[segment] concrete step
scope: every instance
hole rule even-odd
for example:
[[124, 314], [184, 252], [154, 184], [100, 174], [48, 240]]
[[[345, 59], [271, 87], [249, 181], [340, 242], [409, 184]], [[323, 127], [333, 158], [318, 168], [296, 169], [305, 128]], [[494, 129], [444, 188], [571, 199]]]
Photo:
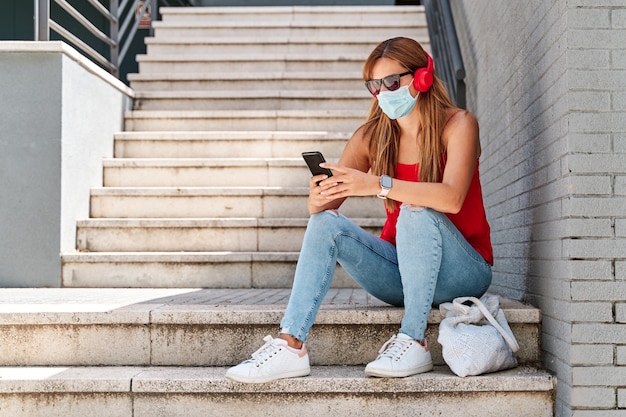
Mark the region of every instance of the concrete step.
[[[203, 252], [226, 251], [299, 251], [302, 241], [308, 218], [200, 218], [196, 219], [90, 219], [77, 221], [77, 250], [93, 252]], [[363, 218], [352, 220], [371, 232], [379, 235], [384, 219], [374, 219]]]
[[365, 89], [360, 69], [343, 72], [284, 72], [280, 71], [272, 72], [261, 72], [257, 71], [244, 73], [223, 72], [173, 73], [129, 74], [128, 78], [131, 83], [131, 87], [137, 92], [160, 91], [231, 91], [244, 91], [261, 89], [275, 91], [307, 90], [320, 91], [355, 90], [355, 85], [359, 89]]
[[0, 401], [7, 416], [18, 417], [152, 417], [204, 417], [208, 415], [234, 417], [243, 415], [288, 417], [296, 415], [304, 417], [335, 416], [360, 416], [365, 417], [386, 415], [401, 416], [443, 415], [456, 416], [461, 409], [463, 417], [473, 417], [514, 415], [518, 417], [548, 417], [553, 415], [552, 402], [556, 381], [550, 374], [533, 368], [523, 367], [477, 377], [457, 378], [444, 367], [437, 367], [434, 371], [408, 378], [380, 379], [365, 377], [361, 367], [313, 367], [311, 376], [260, 384], [239, 384], [223, 378], [226, 368], [214, 367], [45, 367], [11, 368], [0, 368]]
[[322, 128], [328, 131], [336, 131], [343, 132], [356, 130], [366, 119], [367, 109], [357, 110], [312, 111], [292, 110], [216, 111], [134, 111], [125, 113], [125, 131], [209, 131], [214, 130], [227, 131], [318, 131]]
[[303, 151], [318, 150], [322, 152], [328, 160], [337, 160], [341, 151], [351, 136], [353, 132], [297, 131], [290, 132], [272, 131], [245, 131], [167, 132], [120, 132], [115, 135], [115, 146], [114, 157], [119, 158], [239, 158], [243, 155], [263, 156], [269, 158], [293, 158], [299, 156]]
[[[0, 338], [0, 366], [227, 366], [242, 361], [263, 344], [262, 339], [266, 334], [275, 335], [279, 330], [279, 323], [289, 298], [290, 289], [84, 289], [64, 288], [60, 289], [0, 289]], [[404, 312], [403, 308], [389, 306], [360, 289], [335, 288], [328, 291], [307, 342], [313, 366], [362, 365], [374, 360], [380, 347], [391, 335], [397, 332]], [[502, 306], [511, 328], [520, 346], [517, 356], [520, 365], [539, 366], [541, 358], [539, 338], [542, 314], [534, 307], [510, 300], [503, 300]], [[444, 365], [437, 339], [441, 314], [434, 308], [429, 316], [426, 334], [435, 365]]]
[[232, 73], [277, 72], [281, 71], [288, 72], [339, 72], [348, 71], [352, 72], [360, 70], [367, 55], [359, 54], [345, 54], [339, 57], [320, 54], [260, 54], [255, 52], [247, 54], [203, 55], [205, 54], [191, 55], [170, 54], [164, 55], [137, 55], [136, 59], [139, 68], [139, 72], [145, 74], [171, 72], [181, 73], [190, 72], [223, 72], [225, 68], [231, 69]]
[[[147, 47], [147, 54], [198, 54], [213, 55], [236, 54], [255, 54], [259, 53], [276, 54], [294, 53], [299, 54], [325, 54], [339, 56], [346, 54], [359, 54], [365, 58], [382, 39], [364, 34], [364, 36], [354, 36], [347, 38], [317, 37], [318, 38], [276, 37], [271, 38], [267, 36], [206, 38], [191, 37], [185, 38], [179, 37], [165, 38], [161, 37], [157, 38], [149, 37], [144, 40]], [[429, 47], [429, 37], [415, 39], [425, 47]]]
[[197, 22], [186, 22], [174, 23], [158, 21], [152, 23], [154, 30], [154, 38], [185, 38], [194, 37], [206, 39], [241, 37], [245, 38], [262, 36], [272, 38], [324, 39], [329, 38], [342, 39], [340, 38], [353, 39], [362, 33], [369, 39], [375, 39], [382, 40], [398, 36], [404, 36], [418, 39], [428, 37], [428, 29], [417, 15], [415, 22], [397, 23], [393, 20], [373, 22], [364, 22], [344, 21], [339, 27], [336, 22], [266, 22], [256, 19], [247, 21]]
[[339, 27], [347, 22], [354, 24], [361, 22], [372, 24], [388, 21], [394, 21], [400, 24], [413, 24], [426, 25], [424, 6], [314, 6], [280, 6], [272, 7], [265, 6], [263, 7], [197, 7], [191, 8], [169, 7], [163, 7], [159, 9], [164, 24], [178, 23], [183, 24], [195, 23], [212, 24], [222, 24], [226, 22], [243, 22], [259, 21], [267, 23], [271, 22], [276, 24], [311, 23], [315, 22], [326, 24], [333, 23]]
[[[170, 288], [174, 286], [180, 288], [291, 288], [299, 252], [222, 252], [89, 252], [67, 253], [62, 255], [63, 287], [73, 288]], [[335, 288], [355, 288], [356, 284], [339, 266], [335, 272], [332, 285]]]
[[[208, 218], [247, 217], [270, 218], [305, 218], [309, 216], [307, 208], [308, 187], [283, 188], [279, 187], [153, 187], [142, 188], [108, 187], [91, 189], [90, 218]], [[379, 199], [370, 197], [355, 197], [347, 200], [342, 207], [342, 212], [349, 217], [362, 217], [381, 218], [385, 217], [384, 209]]]
[[134, 101], [134, 110], [248, 110], [340, 110], [348, 108], [366, 108], [372, 103], [373, 97], [365, 88], [362, 82], [353, 82], [353, 90], [344, 90], [338, 95], [329, 95], [328, 89], [314, 91], [298, 90], [242, 90], [233, 95], [233, 90], [209, 91], [157, 91], [137, 92]]
[[121, 158], [107, 159], [103, 160], [105, 187], [297, 187], [308, 186], [311, 174], [302, 158], [251, 158], [157, 158], [149, 159]]

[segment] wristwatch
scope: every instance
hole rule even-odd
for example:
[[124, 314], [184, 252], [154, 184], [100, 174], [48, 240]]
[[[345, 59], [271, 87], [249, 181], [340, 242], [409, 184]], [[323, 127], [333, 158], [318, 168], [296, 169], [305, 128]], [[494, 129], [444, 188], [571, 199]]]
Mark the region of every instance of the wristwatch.
[[392, 179], [391, 177], [386, 175], [382, 175], [380, 178], [380, 182], [381, 190], [377, 197], [382, 199], [386, 199], [388, 194], [392, 187]]

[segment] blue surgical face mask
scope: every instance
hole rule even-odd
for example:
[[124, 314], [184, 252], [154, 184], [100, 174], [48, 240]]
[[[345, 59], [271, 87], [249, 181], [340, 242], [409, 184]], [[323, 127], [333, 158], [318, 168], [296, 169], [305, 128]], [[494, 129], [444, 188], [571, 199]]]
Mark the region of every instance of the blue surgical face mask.
[[416, 103], [419, 93], [414, 97], [412, 97], [409, 89], [409, 84], [401, 87], [394, 91], [385, 90], [380, 92], [377, 96], [379, 108], [391, 119], [395, 119], [405, 117], [412, 111]]

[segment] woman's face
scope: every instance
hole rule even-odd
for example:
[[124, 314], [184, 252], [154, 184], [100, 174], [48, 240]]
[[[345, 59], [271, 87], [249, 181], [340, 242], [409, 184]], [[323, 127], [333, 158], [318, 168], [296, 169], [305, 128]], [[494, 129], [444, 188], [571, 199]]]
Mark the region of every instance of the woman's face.
[[[392, 59], [383, 57], [383, 58], [378, 59], [372, 68], [372, 80], [380, 80], [392, 75], [408, 73], [407, 69], [398, 62]], [[409, 90], [413, 98], [417, 95], [417, 91], [412, 84], [413, 74], [407, 74], [400, 77], [398, 88], [409, 84]], [[380, 91], [384, 91], [388, 89], [385, 84], [389, 85], [388, 81], [380, 84]], [[395, 86], [391, 87], [395, 89]]]

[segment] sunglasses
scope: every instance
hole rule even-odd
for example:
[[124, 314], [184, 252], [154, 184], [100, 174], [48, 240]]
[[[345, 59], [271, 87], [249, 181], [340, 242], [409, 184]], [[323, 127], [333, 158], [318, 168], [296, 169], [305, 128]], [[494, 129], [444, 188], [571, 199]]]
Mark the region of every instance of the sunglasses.
[[373, 96], [377, 96], [380, 92], [383, 84], [388, 91], [393, 91], [397, 90], [400, 86], [400, 77], [407, 75], [412, 74], [412, 71], [408, 71], [401, 74], [395, 74], [387, 76], [381, 79], [376, 79], [370, 80], [365, 82], [365, 85], [369, 91]]

